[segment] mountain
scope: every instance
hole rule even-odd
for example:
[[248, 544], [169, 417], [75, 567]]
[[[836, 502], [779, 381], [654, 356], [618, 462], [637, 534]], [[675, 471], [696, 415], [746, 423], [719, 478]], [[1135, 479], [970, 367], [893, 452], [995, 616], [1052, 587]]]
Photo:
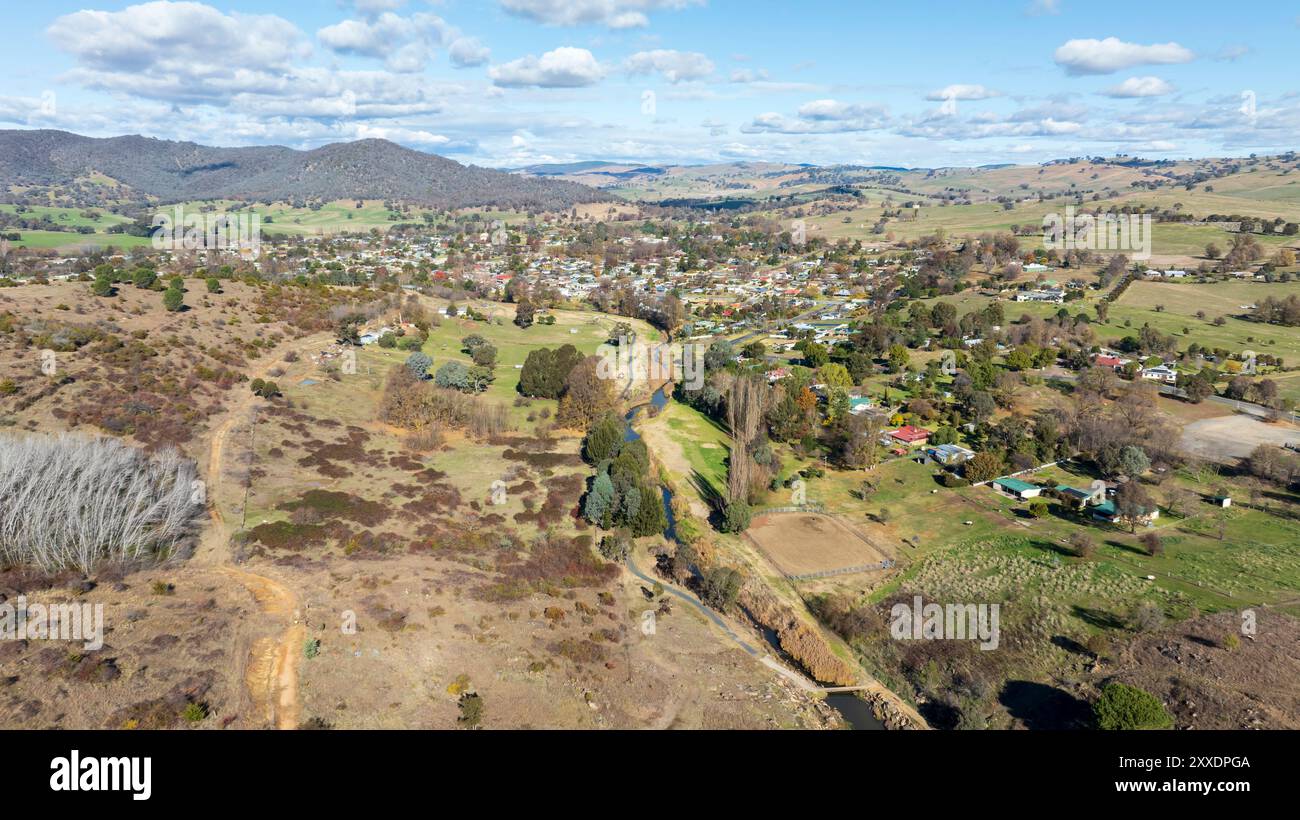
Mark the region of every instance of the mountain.
[[587, 186], [567, 181], [535, 178], [461, 164], [441, 156], [408, 149], [385, 140], [369, 139], [303, 151], [280, 146], [222, 148], [136, 136], [97, 139], [54, 130], [0, 130], [0, 192], [12, 186], [65, 186], [98, 173], [138, 193], [169, 202], [209, 199], [288, 200], [389, 199], [444, 208], [493, 206], [567, 209], [578, 203], [606, 201], [609, 197]]

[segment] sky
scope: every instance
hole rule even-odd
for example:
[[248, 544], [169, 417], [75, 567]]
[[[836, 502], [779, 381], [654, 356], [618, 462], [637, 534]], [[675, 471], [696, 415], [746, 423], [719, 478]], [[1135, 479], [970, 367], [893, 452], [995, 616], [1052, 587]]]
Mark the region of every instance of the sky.
[[1292, 55], [1300, 29], [1300, 2], [1249, 3], [1082, 0], [854, 0], [298, 0], [224, 0], [132, 3], [103, 0], [0, 0], [6, 34], [0, 65], [0, 128], [57, 128], [91, 136], [135, 134], [224, 146], [276, 144], [304, 148], [363, 138], [380, 138], [478, 165], [497, 167], [586, 160], [671, 164], [751, 161], [932, 167], [1041, 162], [1064, 157], [1125, 154], [1168, 159], [1293, 151], [1300, 133], [1300, 75]]

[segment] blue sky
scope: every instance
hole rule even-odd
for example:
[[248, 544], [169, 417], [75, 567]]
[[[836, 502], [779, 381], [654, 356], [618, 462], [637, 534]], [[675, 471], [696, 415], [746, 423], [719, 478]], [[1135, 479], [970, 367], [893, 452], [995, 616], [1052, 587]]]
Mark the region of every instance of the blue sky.
[[7, 50], [0, 56], [0, 128], [60, 128], [99, 137], [129, 133], [221, 145], [280, 144], [302, 147], [373, 136], [487, 166], [596, 159], [688, 163], [745, 160], [933, 166], [1042, 161], [1065, 156], [1126, 153], [1152, 157], [1226, 156], [1294, 150], [1300, 130], [1300, 73], [1294, 69], [1293, 44], [1300, 33], [1300, 5], [1054, 0], [859, 2], [740, 0], [285, 0], [133, 3], [101, 0], [6, 3]]

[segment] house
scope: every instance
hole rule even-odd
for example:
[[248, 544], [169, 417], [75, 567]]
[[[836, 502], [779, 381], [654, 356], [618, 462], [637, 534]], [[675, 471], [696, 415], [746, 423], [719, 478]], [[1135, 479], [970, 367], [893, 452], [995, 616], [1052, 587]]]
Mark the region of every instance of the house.
[[1064, 291], [1052, 289], [1053, 290], [1026, 290], [1017, 292], [1015, 296], [1015, 301], [1020, 302], [1037, 302], [1060, 303], [1064, 301]]
[[849, 411], [851, 415], [857, 416], [871, 409], [874, 405], [873, 400], [868, 397], [857, 397], [851, 396], [849, 399]]
[[775, 382], [787, 377], [790, 375], [790, 371], [786, 368], [782, 367], [778, 367], [771, 370], [767, 371], [767, 377], [770, 382]]
[[1040, 486], [1014, 478], [1007, 477], [993, 480], [992, 485], [995, 490], [1011, 496], [1021, 500], [1027, 500], [1038, 497], [1042, 490]]
[[928, 440], [930, 431], [910, 425], [907, 425], [899, 429], [888, 433], [887, 436], [895, 442], [909, 447], [916, 446], [923, 446]]
[[1057, 485], [1054, 490], [1062, 499], [1066, 503], [1072, 504], [1076, 510], [1082, 511], [1090, 503], [1098, 503], [1100, 491], [1087, 490], [1064, 485]]
[[1178, 373], [1175, 369], [1166, 365], [1160, 365], [1155, 367], [1145, 368], [1141, 371], [1141, 378], [1161, 382], [1168, 384], [1176, 384], [1178, 379]]
[[974, 452], [966, 448], [953, 444], [941, 444], [927, 449], [925, 453], [934, 461], [945, 466], [952, 466], [964, 463], [974, 457]]
[[1107, 367], [1115, 370], [1120, 370], [1129, 361], [1117, 356], [1098, 354], [1094, 360], [1094, 364], [1099, 367]]
[[[1120, 514], [1113, 500], [1109, 499], [1094, 507], [1092, 515], [1094, 519], [1116, 524], [1128, 521], [1126, 517]], [[1160, 516], [1158, 508], [1154, 508], [1149, 511], [1144, 509], [1139, 512], [1136, 523], [1148, 525]]]

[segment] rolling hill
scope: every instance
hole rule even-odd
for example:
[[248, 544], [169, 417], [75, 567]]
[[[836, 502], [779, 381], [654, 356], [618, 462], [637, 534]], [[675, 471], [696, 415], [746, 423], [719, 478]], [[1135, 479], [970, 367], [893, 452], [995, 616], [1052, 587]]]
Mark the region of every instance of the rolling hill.
[[129, 189], [134, 195], [172, 202], [209, 199], [288, 200], [388, 199], [442, 208], [493, 206], [555, 210], [609, 199], [607, 195], [575, 182], [527, 177], [461, 164], [441, 156], [420, 152], [378, 139], [332, 144], [306, 152], [280, 146], [225, 148], [131, 136], [98, 139], [53, 130], [0, 130], [0, 188], [69, 186], [91, 178], [106, 177]]

